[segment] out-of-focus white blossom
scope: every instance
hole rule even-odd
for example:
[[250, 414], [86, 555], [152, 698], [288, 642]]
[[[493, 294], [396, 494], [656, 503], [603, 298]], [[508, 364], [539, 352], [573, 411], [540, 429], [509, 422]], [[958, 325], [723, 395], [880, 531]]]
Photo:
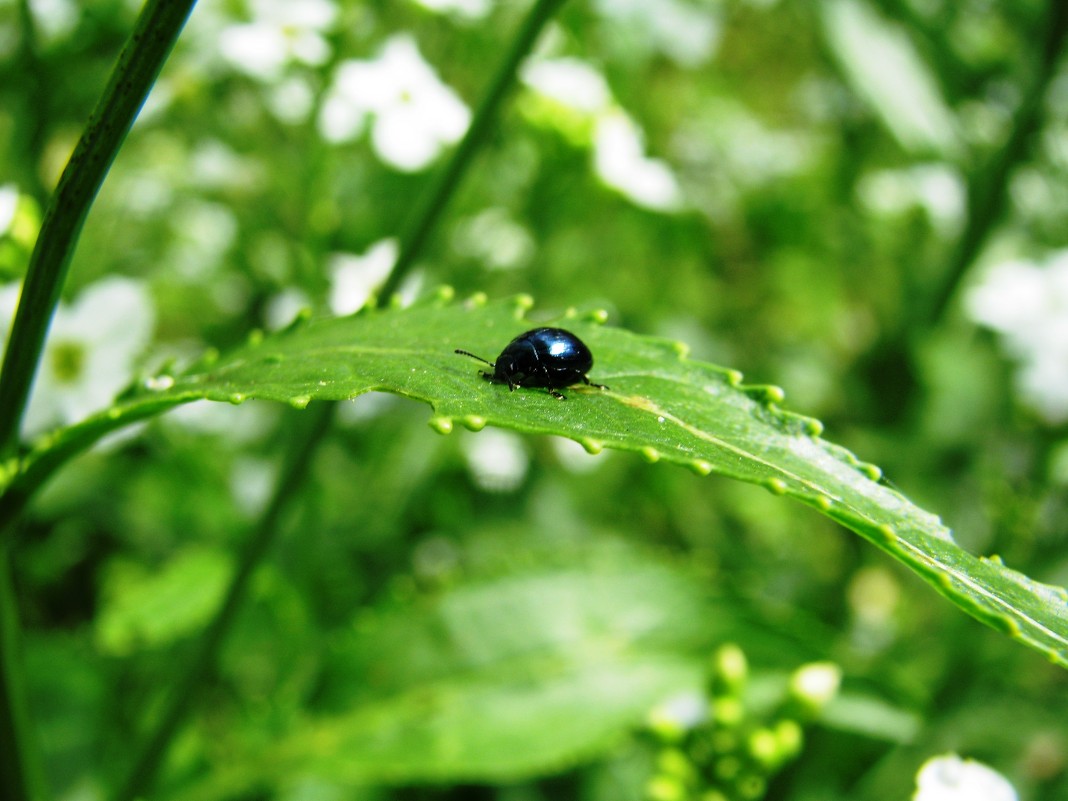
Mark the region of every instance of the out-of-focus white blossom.
[[391, 238], [374, 243], [363, 255], [340, 253], [332, 255], [327, 266], [332, 282], [329, 302], [333, 312], [338, 315], [352, 314], [364, 306], [375, 291], [388, 277], [398, 257], [398, 242]]
[[1024, 402], [1033, 408], [1049, 423], [1058, 424], [1068, 420], [1068, 249], [1054, 254], [1042, 264], [1025, 261], [1006, 261], [989, 270], [981, 282], [970, 291], [966, 298], [966, 310], [975, 321], [998, 332], [1007, 351], [1020, 364], [1016, 376], [1017, 389]]
[[388, 39], [376, 60], [348, 60], [339, 65], [319, 115], [319, 131], [327, 141], [338, 143], [352, 141], [361, 135], [370, 122], [371, 143], [380, 160], [401, 171], [414, 172], [424, 169], [436, 159], [444, 148], [458, 141], [465, 133], [470, 121], [470, 111], [457, 94], [440, 80], [434, 70], [423, 58], [415, 42], [410, 36], [401, 34]]
[[916, 790], [912, 801], [1017, 801], [1018, 797], [1014, 788], [1000, 773], [981, 763], [973, 760], [963, 760], [954, 753], [928, 759], [921, 768], [916, 777]]
[[525, 477], [529, 464], [529, 458], [522, 445], [522, 441], [517, 435], [495, 429], [486, 429], [474, 437], [466, 437], [463, 442], [465, 455], [472, 475], [477, 485], [484, 490], [494, 492], [505, 492], [515, 490]]
[[18, 191], [14, 185], [10, 184], [0, 185], [0, 236], [4, 235], [9, 229], [14, 221], [19, 195]]
[[719, 13], [715, 7], [685, 2], [681, 0], [597, 0], [594, 5], [600, 15], [616, 28], [617, 47], [625, 47], [633, 58], [633, 48], [651, 49], [663, 54], [682, 67], [694, 68], [705, 62], [713, 55], [719, 40], [720, 28]]
[[324, 35], [334, 23], [338, 12], [337, 5], [329, 0], [251, 0], [251, 22], [227, 26], [220, 34], [219, 47], [222, 55], [232, 66], [250, 76], [266, 82], [274, 82], [280, 78], [286, 66], [293, 62], [316, 66], [324, 64], [331, 56], [331, 47]]
[[682, 204], [681, 192], [674, 174], [665, 162], [645, 155], [642, 131], [632, 119], [621, 111], [601, 116], [597, 122], [594, 143], [594, 163], [596, 173], [606, 185], [618, 190], [638, 205], [657, 211], [670, 211], [679, 209]]
[[[154, 309], [147, 290], [141, 282], [112, 276], [87, 287], [72, 304], [61, 304], [57, 307], [43, 352], [24, 422], [24, 435], [30, 436], [57, 425], [70, 424], [106, 407], [130, 381], [136, 359], [149, 342], [154, 324]], [[21, 289], [15, 284], [0, 289], [0, 329], [3, 333], [5, 346]]]
[[492, 0], [413, 0], [416, 4], [430, 11], [441, 14], [450, 14], [466, 21], [475, 21], [483, 19], [492, 9]]
[[657, 211], [675, 211], [683, 207], [682, 193], [675, 175], [666, 162], [646, 155], [643, 132], [636, 122], [616, 103], [603, 76], [590, 65], [575, 58], [533, 60], [524, 66], [521, 77], [525, 85], [539, 96], [567, 110], [569, 117], [556, 115], [562, 132], [572, 137], [576, 119], [581, 127], [589, 131], [589, 144], [592, 150], [594, 171], [604, 184], [618, 191], [637, 205]]

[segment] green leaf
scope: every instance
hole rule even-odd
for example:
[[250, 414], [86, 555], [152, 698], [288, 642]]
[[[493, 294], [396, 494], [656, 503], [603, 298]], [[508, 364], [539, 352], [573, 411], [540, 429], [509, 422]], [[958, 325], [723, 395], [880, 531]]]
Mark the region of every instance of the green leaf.
[[533, 324], [526, 317], [529, 298], [487, 304], [482, 297], [454, 305], [447, 290], [408, 309], [367, 310], [348, 318], [300, 321], [281, 333], [253, 339], [225, 357], [206, 360], [179, 375], [155, 377], [111, 410], [63, 431], [34, 451], [10, 477], [9, 495], [18, 501], [71, 453], [125, 423], [200, 397], [238, 403], [253, 398], [282, 401], [301, 408], [313, 400], [344, 400], [377, 389], [428, 402], [434, 409], [431, 426], [445, 434], [458, 423], [476, 431], [489, 424], [519, 431], [571, 437], [592, 453], [607, 447], [636, 452], [652, 463], [661, 460], [765, 486], [775, 494], [792, 496], [856, 532], [907, 565], [967, 613], [1046, 654], [1054, 662], [1068, 667], [1068, 591], [1038, 583], [992, 559], [978, 558], [961, 549], [941, 521], [879, 482], [879, 470], [823, 439], [818, 421], [781, 411], [782, 389], [743, 385], [738, 372], [686, 359], [683, 345], [600, 325], [604, 313], [569, 313], [547, 323], [566, 326], [588, 343], [596, 359], [590, 378], [611, 388], [572, 387], [563, 402], [538, 389], [515, 390], [479, 379], [479, 364], [452, 351], [460, 347], [493, 359], [510, 339]]
[[341, 785], [513, 781], [560, 771], [609, 752], [644, 720], [654, 704], [701, 686], [705, 661], [717, 631], [716, 610], [699, 584], [684, 572], [632, 554], [616, 553], [610, 568], [603, 559], [580, 567], [506, 576], [454, 588], [433, 599], [411, 598], [365, 612], [346, 641], [337, 644], [316, 702], [345, 712], [311, 718], [287, 730], [285, 738], [265, 749], [257, 738], [244, 756], [226, 748], [227, 760], [182, 798], [202, 800], [237, 796], [302, 774]]

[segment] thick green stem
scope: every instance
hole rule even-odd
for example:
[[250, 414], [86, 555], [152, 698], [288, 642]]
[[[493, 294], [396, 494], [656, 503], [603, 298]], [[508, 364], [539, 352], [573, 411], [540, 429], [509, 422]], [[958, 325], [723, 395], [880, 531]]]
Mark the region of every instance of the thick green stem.
[[0, 800], [5, 801], [35, 801], [46, 797], [39, 751], [27, 707], [18, 610], [12, 581], [9, 548], [0, 544]]
[[[110, 81], [62, 176], [48, 209], [31, 259], [0, 373], [0, 459], [12, 455], [17, 447], [20, 426], [44, 342], [83, 222], [114, 158], [182, 28], [196, 0], [149, 0], [113, 71]], [[45, 797], [44, 772], [33, 733], [26, 696], [18, 610], [10, 580], [7, 550], [4, 546], [0, 568], [0, 800], [35, 801]], [[23, 4], [24, 24], [24, 55], [32, 51], [32, 21], [27, 4]]]
[[167, 753], [170, 742], [192, 709], [197, 690], [201, 687], [217, 662], [218, 654], [245, 597], [252, 576], [270, 549], [281, 526], [283, 514], [297, 496], [308, 473], [313, 454], [329, 429], [336, 403], [317, 403], [307, 412], [298, 414], [303, 424], [294, 427], [292, 448], [286, 464], [278, 478], [271, 500], [249, 540], [223, 602], [203, 637], [193, 662], [183, 671], [181, 681], [174, 691], [152, 733], [143, 743], [133, 768], [116, 797], [117, 801], [132, 801], [140, 797], [150, 797], [148, 791]]
[[0, 375], [0, 458], [16, 450], [21, 422], [49, 326], [63, 286], [77, 239], [92, 203], [120, 147], [194, 5], [196, 0], [148, 0], [122, 53], [102, 97], [70, 159], [46, 213], [31, 259]]
[[380, 290], [380, 303], [386, 303], [413, 267], [435, 225], [440, 218], [467, 171], [473, 158], [486, 139], [497, 117], [501, 104], [514, 84], [519, 66], [529, 54], [544, 27], [565, 0], [537, 0], [520, 28], [476, 111], [470, 126], [444, 170], [439, 174], [427, 196], [414, 215], [402, 241], [401, 249], [392, 273]]
[[1058, 65], [1068, 31], [1068, 2], [1052, 2], [1039, 66], [1015, 116], [1009, 137], [985, 169], [980, 170], [969, 183], [967, 201], [967, 220], [942, 282], [933, 296], [925, 324], [934, 325], [944, 316], [961, 282], [999, 221], [1006, 203], [1009, 182], [1016, 167], [1028, 157], [1028, 144], [1042, 127], [1044, 102]]

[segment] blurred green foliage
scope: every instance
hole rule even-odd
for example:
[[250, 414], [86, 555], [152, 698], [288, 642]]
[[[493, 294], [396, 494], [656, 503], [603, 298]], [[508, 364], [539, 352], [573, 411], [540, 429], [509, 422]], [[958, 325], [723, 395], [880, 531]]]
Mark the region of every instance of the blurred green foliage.
[[[833, 659], [842, 669], [843, 694], [807, 732], [802, 755], [768, 783], [764, 798], [896, 799], [908, 796], [917, 767], [929, 756], [953, 749], [998, 767], [1029, 800], [1068, 796], [1065, 672], [961, 614], [899, 566], [820, 516], [754, 488], [610, 453], [592, 457], [550, 438], [432, 433], [417, 405], [370, 395], [344, 406], [211, 674], [201, 685], [193, 715], [172, 744], [153, 798], [638, 799], [658, 768], [639, 727], [654, 703], [699, 686], [708, 654], [728, 639], [745, 649], [755, 693], [804, 662]], [[1068, 75], [1059, 54], [1066, 16], [1051, 2], [742, 2], [589, 2], [567, 3], [540, 44], [541, 59], [577, 58], [605, 76], [610, 101], [643, 131], [645, 153], [671, 168], [683, 202], [670, 212], [639, 203], [598, 175], [595, 118], [556, 107], [527, 84], [519, 87], [420, 260], [423, 286], [449, 282], [463, 295], [532, 293], [543, 308], [604, 305], [616, 325], [688, 341], [695, 356], [786, 387], [790, 407], [823, 420], [830, 437], [875, 463], [918, 505], [939, 512], [963, 544], [1051, 584], [1068, 585], [1066, 431], [1021, 404], [999, 345], [962, 313], [961, 292], [986, 266], [1011, 258], [1037, 259], [1066, 246]], [[405, 231], [435, 168], [403, 172], [387, 165], [367, 135], [339, 144], [323, 140], [318, 114], [342, 61], [373, 58], [393, 35], [408, 32], [439, 77], [473, 108], [523, 7], [488, 3], [484, 16], [432, 12], [414, 3], [333, 3], [321, 60], [295, 44], [272, 76], [255, 75], [224, 53], [228, 29], [279, 13], [277, 4], [201, 0], [94, 206], [70, 271], [69, 297], [113, 273], [144, 281], [155, 301], [156, 335], [143, 368], [242, 342], [254, 328], [279, 326], [297, 305], [330, 310], [337, 253], [356, 254]], [[26, 513], [11, 547], [34, 714], [55, 797], [112, 798], [183, 667], [268, 494], [291, 417], [265, 405], [182, 409], [66, 467]], [[137, 13], [132, 2], [56, 3], [47, 14], [24, 0], [0, 0], [0, 185], [17, 189], [16, 209], [0, 237], [0, 277], [20, 280], [48, 196]], [[882, 59], [900, 68], [888, 89], [872, 76]], [[384, 743], [406, 763], [374, 762]], [[296, 43], [301, 26], [288, 22], [282, 39]], [[923, 92], [926, 117], [909, 107]]]

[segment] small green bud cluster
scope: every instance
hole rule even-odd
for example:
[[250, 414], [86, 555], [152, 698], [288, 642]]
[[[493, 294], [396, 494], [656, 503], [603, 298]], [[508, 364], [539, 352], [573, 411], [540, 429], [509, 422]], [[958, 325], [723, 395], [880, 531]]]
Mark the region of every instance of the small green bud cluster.
[[740, 647], [729, 643], [718, 648], [710, 660], [706, 694], [700, 698], [678, 699], [654, 709], [647, 724], [657, 748], [654, 771], [646, 786], [647, 801], [757, 801], [765, 796], [770, 780], [801, 753], [804, 741], [803, 725], [814, 720], [836, 693], [841, 678], [838, 667], [827, 662], [804, 665], [789, 676], [779, 703], [758, 711], [746, 700], [750, 684], [748, 660]]

